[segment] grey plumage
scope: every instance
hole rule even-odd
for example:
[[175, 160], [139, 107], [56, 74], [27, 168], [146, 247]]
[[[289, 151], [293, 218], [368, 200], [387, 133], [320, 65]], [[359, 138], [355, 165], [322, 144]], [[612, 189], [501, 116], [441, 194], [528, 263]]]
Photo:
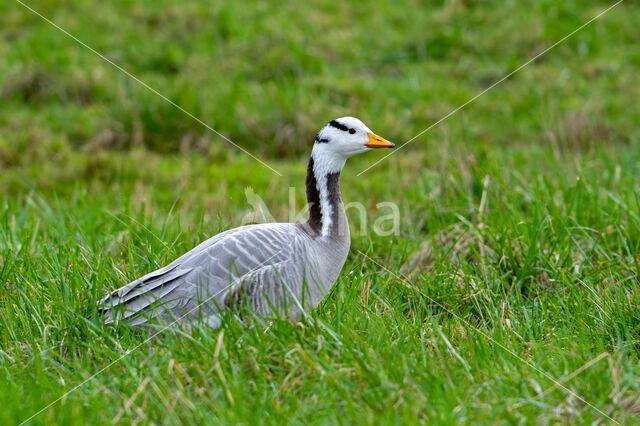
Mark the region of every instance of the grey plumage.
[[300, 319], [302, 303], [312, 306], [317, 305], [332, 285], [344, 263], [349, 247], [348, 238], [336, 242], [336, 250], [328, 259], [323, 252], [328, 243], [312, 238], [301, 225], [279, 223], [251, 225], [226, 231], [211, 238], [165, 267], [146, 275], [115, 291], [100, 302], [107, 324], [116, 320], [128, 320], [129, 325], [141, 325], [153, 318], [158, 318], [168, 323], [178, 321], [192, 322], [197, 319], [216, 325], [222, 310], [230, 307], [242, 297], [257, 314], [267, 316], [272, 313], [270, 308], [277, 307], [279, 313]]

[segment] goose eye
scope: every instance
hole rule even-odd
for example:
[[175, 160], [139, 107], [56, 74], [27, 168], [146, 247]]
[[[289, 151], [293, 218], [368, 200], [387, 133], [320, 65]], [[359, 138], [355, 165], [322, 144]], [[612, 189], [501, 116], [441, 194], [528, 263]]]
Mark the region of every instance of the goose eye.
[[348, 132], [351, 134], [353, 134], [357, 131], [355, 129], [351, 128], [350, 128]]

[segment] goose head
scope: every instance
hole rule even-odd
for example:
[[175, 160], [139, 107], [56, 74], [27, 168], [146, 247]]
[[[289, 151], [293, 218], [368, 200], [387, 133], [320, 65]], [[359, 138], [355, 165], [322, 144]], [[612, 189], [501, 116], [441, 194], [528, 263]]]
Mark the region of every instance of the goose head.
[[342, 169], [347, 158], [357, 154], [380, 148], [395, 148], [394, 144], [379, 136], [372, 132], [363, 122], [356, 118], [352, 117], [343, 117], [332, 120], [325, 125], [316, 136], [315, 142], [312, 154], [316, 163], [323, 163], [332, 171], [338, 171]]

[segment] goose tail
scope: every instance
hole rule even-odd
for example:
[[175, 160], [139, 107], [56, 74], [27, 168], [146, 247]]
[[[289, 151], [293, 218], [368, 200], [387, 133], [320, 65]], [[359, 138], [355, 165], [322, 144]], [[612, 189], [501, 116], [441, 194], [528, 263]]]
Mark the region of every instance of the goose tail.
[[179, 297], [173, 297], [173, 293], [183, 282], [190, 269], [180, 269], [176, 267], [162, 268], [138, 279], [123, 287], [112, 292], [98, 303], [99, 314], [104, 318], [105, 325], [124, 321], [131, 326], [137, 326], [146, 324], [152, 319], [174, 308], [179, 302]]

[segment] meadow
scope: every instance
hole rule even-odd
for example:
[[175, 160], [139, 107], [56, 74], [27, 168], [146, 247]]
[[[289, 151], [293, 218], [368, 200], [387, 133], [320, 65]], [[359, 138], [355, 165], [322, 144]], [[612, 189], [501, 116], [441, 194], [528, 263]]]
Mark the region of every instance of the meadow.
[[[347, 423], [640, 424], [640, 48], [640, 5], [627, 0], [365, 173], [357, 175], [384, 155], [376, 151], [350, 159], [340, 179], [344, 202], [359, 201], [368, 208], [367, 232], [361, 232], [358, 215], [351, 215], [352, 251], [336, 286], [319, 307], [299, 323], [277, 319], [268, 328], [228, 318], [221, 329], [168, 330], [154, 336], [147, 331], [105, 326], [96, 315], [95, 303], [109, 291], [167, 263], [210, 236], [238, 225], [247, 212], [246, 187], [258, 194], [278, 220], [286, 220], [291, 186], [298, 206], [305, 202], [304, 175], [315, 134], [326, 121], [349, 114], [360, 118], [381, 136], [399, 143], [407, 141], [614, 3], [605, 1], [525, 1], [461, 0], [348, 3], [331, 0], [260, 2], [74, 1], [35, 0], [24, 3], [278, 171], [279, 176], [22, 5], [13, 0], [0, 4], [0, 402], [0, 424], [156, 423], [337, 424]], [[380, 236], [370, 230], [384, 201], [397, 203], [401, 216], [400, 235]]]

